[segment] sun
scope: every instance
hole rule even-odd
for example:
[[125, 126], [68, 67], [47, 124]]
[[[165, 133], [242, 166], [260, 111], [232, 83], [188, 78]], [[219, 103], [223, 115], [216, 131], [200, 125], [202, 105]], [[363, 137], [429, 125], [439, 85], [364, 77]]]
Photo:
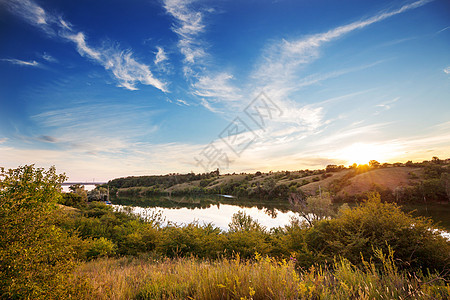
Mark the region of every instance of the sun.
[[387, 156], [389, 156], [389, 149], [388, 149], [382, 145], [376, 144], [355, 143], [347, 147], [342, 149], [338, 155], [340, 159], [346, 160], [349, 164], [357, 163], [355, 164], [368, 164], [370, 160], [377, 160], [378, 162], [382, 162], [386, 160]]

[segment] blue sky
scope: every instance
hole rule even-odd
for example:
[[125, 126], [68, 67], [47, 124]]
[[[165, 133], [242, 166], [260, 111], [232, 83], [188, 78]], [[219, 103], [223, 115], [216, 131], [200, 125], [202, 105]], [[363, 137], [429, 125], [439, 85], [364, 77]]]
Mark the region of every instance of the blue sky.
[[120, 176], [212, 170], [219, 166], [223, 172], [244, 172], [321, 168], [332, 163], [342, 164], [363, 163], [370, 159], [388, 162], [430, 159], [434, 155], [445, 158], [450, 156], [450, 5], [446, 0], [392, 1], [194, 1], [171, 0], [151, 1], [135, 0], [57, 1], [0, 0], [0, 166], [9, 167], [32, 163], [44, 167], [54, 165], [72, 180], [105, 180]]

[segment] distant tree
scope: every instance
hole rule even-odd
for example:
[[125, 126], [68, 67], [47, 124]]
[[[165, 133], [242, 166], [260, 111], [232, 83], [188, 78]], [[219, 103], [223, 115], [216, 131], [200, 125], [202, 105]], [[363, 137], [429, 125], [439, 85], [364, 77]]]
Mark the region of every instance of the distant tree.
[[233, 214], [231, 222], [228, 226], [229, 226], [229, 232], [250, 231], [254, 230], [259, 231], [265, 231], [265, 227], [262, 226], [250, 216], [246, 214], [246, 213], [242, 211], [238, 211], [237, 213]]
[[77, 207], [79, 207], [78, 208], [83, 206], [87, 203], [84, 201], [83, 201], [82, 197], [77, 194], [73, 193], [64, 193], [60, 202], [62, 204], [66, 206]]
[[405, 165], [407, 167], [414, 167], [414, 163], [410, 160], [406, 162]]
[[441, 164], [441, 161], [437, 156], [433, 156], [432, 158], [432, 162], [436, 164]]
[[329, 165], [327, 165], [326, 168], [326, 172], [335, 172], [339, 170], [339, 167], [337, 165], [331, 164]]
[[106, 201], [108, 198], [108, 189], [104, 187], [98, 187], [92, 190], [87, 193], [87, 198], [90, 202], [95, 201]]
[[69, 190], [73, 193], [80, 196], [82, 201], [83, 201], [87, 202], [88, 198], [87, 191], [86, 191], [84, 186], [79, 184], [75, 184], [70, 186], [69, 185]]
[[444, 188], [445, 192], [446, 192], [448, 201], [450, 201], [450, 173], [442, 173], [441, 176], [441, 183]]
[[374, 160], [370, 160], [369, 162], [369, 166], [373, 168], [376, 168], [380, 166], [380, 163], [378, 161]]
[[319, 195], [306, 197], [301, 194], [291, 194], [289, 198], [290, 203], [293, 211], [299, 213], [301, 217], [305, 220], [311, 228], [315, 222], [329, 217], [333, 214], [331, 197], [329, 193], [322, 193]]

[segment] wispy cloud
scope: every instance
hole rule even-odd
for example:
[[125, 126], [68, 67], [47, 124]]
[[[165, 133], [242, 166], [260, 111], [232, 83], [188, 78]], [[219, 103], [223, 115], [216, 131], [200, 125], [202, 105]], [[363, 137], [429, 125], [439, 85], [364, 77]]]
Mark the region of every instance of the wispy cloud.
[[192, 84], [193, 90], [193, 94], [197, 96], [201, 97], [205, 100], [201, 104], [207, 108], [210, 108], [212, 103], [216, 103], [215, 104], [223, 102], [228, 106], [233, 105], [233, 102], [239, 102], [242, 98], [242, 93], [235, 85], [231, 83], [233, 76], [228, 73], [223, 72], [213, 75], [208, 75], [200, 76], [196, 82]]
[[364, 125], [358, 124], [353, 124], [336, 132], [323, 137], [318, 139], [314, 142], [311, 142], [310, 145], [315, 146], [332, 145], [338, 142], [341, 144], [345, 144], [352, 140], [360, 140], [368, 137], [369, 136], [373, 137], [377, 134], [381, 132], [380, 129], [384, 128], [391, 123], [379, 123], [377, 124]]
[[[393, 99], [388, 101], [385, 101], [376, 105], [376, 107], [378, 107], [385, 111], [391, 109], [393, 104], [397, 102], [400, 98], [401, 97], [397, 97]], [[382, 112], [379, 110], [374, 113], [376, 115]]]
[[169, 63], [169, 58], [167, 53], [164, 49], [163, 47], [159, 46], [156, 47], [157, 50], [155, 54], [155, 56], [154, 61], [153, 61], [157, 71], [162, 72], [164, 72], [164, 74], [172, 74], [173, 70], [173, 66]]
[[444, 73], [449, 74], [450, 74], [450, 66], [448, 67], [447, 67], [443, 69]]
[[311, 128], [318, 128], [325, 123], [322, 118], [323, 114], [320, 107], [315, 106], [317, 110], [312, 115], [308, 108], [301, 105], [296, 101], [289, 100], [295, 92], [304, 87], [318, 83], [324, 80], [341, 76], [350, 72], [360, 71], [364, 69], [372, 67], [383, 62], [379, 61], [372, 64], [339, 71], [333, 71], [323, 74], [317, 74], [302, 78], [301, 72], [303, 68], [320, 58], [322, 47], [331, 42], [343, 37], [353, 31], [367, 27], [378, 22], [421, 6], [432, 0], [419, 0], [394, 10], [381, 12], [369, 18], [333, 28], [325, 32], [319, 33], [296, 39], [289, 40], [285, 39], [271, 43], [270, 45], [263, 50], [260, 60], [251, 75], [249, 85], [256, 91], [264, 90], [271, 99], [279, 105], [282, 110], [288, 112], [283, 118], [279, 118], [281, 122], [293, 122], [299, 124], [309, 123]]
[[48, 143], [55, 143], [59, 140], [57, 138], [50, 136], [46, 135], [42, 135], [38, 137], [37, 136], [37, 140]]
[[49, 62], [55, 63], [59, 61], [58, 60], [52, 56], [46, 53], [43, 53], [41, 57], [45, 60]]
[[55, 31], [51, 28], [51, 24], [55, 23], [56, 19], [51, 15], [47, 14], [44, 9], [35, 3], [31, 1], [27, 0], [11, 0], [5, 2], [9, 10], [22, 17], [26, 21], [31, 24], [40, 28], [50, 35], [54, 35]]
[[122, 50], [111, 47], [103, 49], [97, 49], [87, 45], [84, 33], [79, 32], [75, 34], [70, 33], [61, 35], [65, 38], [76, 44], [78, 52], [83, 56], [91, 59], [103, 66], [107, 70], [111, 71], [113, 75], [118, 81], [120, 86], [130, 90], [137, 90], [137, 83], [153, 86], [162, 91], [167, 92], [166, 84], [154, 77], [148, 66], [138, 62], [132, 57], [133, 53], [129, 50]]
[[131, 50], [121, 50], [116, 47], [102, 48], [95, 48], [87, 44], [84, 32], [75, 32], [72, 25], [61, 17], [47, 12], [41, 7], [35, 3], [29, 0], [12, 0], [7, 2], [8, 8], [14, 13], [20, 16], [29, 23], [43, 30], [52, 36], [56, 36], [65, 40], [71, 41], [75, 44], [80, 55], [89, 58], [103, 66], [106, 70], [110, 71], [114, 78], [119, 82], [118, 86], [131, 90], [136, 90], [138, 82], [144, 85], [150, 85], [164, 92], [167, 92], [166, 83], [154, 77], [148, 65], [136, 61]]
[[17, 65], [23, 66], [38, 67], [42, 65], [38, 62], [34, 60], [32, 61], [27, 61], [16, 59], [0, 59], [2, 61], [8, 62]]
[[154, 60], [154, 64], [157, 65], [158, 65], [163, 62], [169, 59], [168, 58], [166, 54], [166, 53], [162, 47], [157, 46], [157, 52]]
[[198, 39], [199, 34], [204, 31], [205, 27], [203, 20], [203, 13], [199, 11], [195, 11], [191, 7], [196, 0], [164, 0], [164, 7], [169, 14], [174, 17], [175, 21], [173, 25], [172, 29], [179, 37], [178, 47], [183, 55], [186, 63], [191, 64], [196, 63], [198, 59], [203, 58], [206, 54], [203, 46], [203, 42]]
[[190, 106], [190, 104], [186, 102], [187, 101], [181, 99], [177, 99], [176, 102], [177, 105], [184, 106]]
[[132, 142], [149, 136], [159, 129], [152, 123], [153, 117], [158, 111], [151, 110], [146, 106], [140, 106], [123, 104], [89, 103], [80, 103], [76, 106], [65, 108], [49, 110], [32, 116], [31, 119], [45, 134], [38, 137], [37, 140], [44, 142], [51, 142], [60, 148], [71, 149], [77, 149], [77, 151], [96, 153], [100, 152], [117, 153], [124, 153], [129, 151]]
[[435, 33], [438, 34], [447, 30], [450, 29], [450, 26], [448, 26], [442, 29]]
[[316, 34], [295, 40], [283, 40], [272, 45], [264, 52], [262, 64], [256, 70], [254, 77], [258, 79], [264, 84], [270, 84], [275, 81], [275, 85], [279, 85], [281, 81], [286, 81], [290, 82], [294, 74], [300, 66], [310, 63], [320, 56], [320, 48], [327, 43], [340, 38], [345, 35], [353, 31], [364, 28], [368, 26], [404, 12], [424, 5], [433, 0], [420, 0], [412, 3], [407, 4], [396, 10], [380, 13], [365, 20], [358, 21], [345, 25], [334, 28], [326, 32]]

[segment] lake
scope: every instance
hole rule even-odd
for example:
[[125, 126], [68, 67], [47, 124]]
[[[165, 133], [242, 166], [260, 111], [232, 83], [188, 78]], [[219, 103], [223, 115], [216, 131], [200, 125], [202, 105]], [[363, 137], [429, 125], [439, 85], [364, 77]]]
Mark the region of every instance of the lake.
[[[232, 198], [218, 195], [216, 196], [197, 196], [167, 197], [163, 196], [144, 198], [112, 198], [115, 207], [120, 209], [124, 206], [131, 206], [134, 213], [142, 216], [149, 215], [155, 212], [161, 212], [167, 221], [178, 224], [187, 224], [196, 221], [202, 224], [212, 223], [223, 230], [227, 230], [233, 215], [239, 211], [243, 211], [264, 226], [268, 228], [283, 226], [289, 224], [291, 218], [299, 215], [291, 211], [288, 201], [261, 201], [252, 199]], [[415, 204], [402, 207], [404, 211], [411, 212], [415, 216], [422, 216], [431, 217], [435, 222], [439, 222], [442, 228], [450, 231], [450, 204]], [[339, 205], [335, 205], [335, 209], [338, 209]]]
[[178, 224], [187, 224], [195, 221], [204, 224], [212, 223], [223, 230], [227, 230], [233, 215], [239, 211], [243, 211], [264, 226], [268, 228], [283, 226], [289, 224], [291, 218], [296, 216], [295, 212], [290, 211], [288, 204], [254, 201], [247, 199], [244, 200], [231, 197], [224, 196], [166, 197], [136, 198], [117, 198], [111, 199], [115, 207], [120, 210], [125, 206], [131, 206], [134, 213], [143, 216], [150, 215], [155, 212], [161, 212], [167, 221]]

